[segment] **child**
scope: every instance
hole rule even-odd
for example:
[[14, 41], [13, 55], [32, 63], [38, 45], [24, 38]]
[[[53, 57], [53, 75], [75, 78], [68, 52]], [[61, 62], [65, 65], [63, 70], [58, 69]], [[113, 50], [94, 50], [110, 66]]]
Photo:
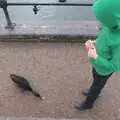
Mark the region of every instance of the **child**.
[[96, 1], [93, 6], [92, 9], [95, 14], [96, 17], [99, 21], [102, 26], [102, 29], [101, 29], [98, 37], [95, 42], [88, 40], [85, 44], [86, 48], [88, 52], [88, 59], [92, 66], [93, 82], [89, 90], [82, 93], [85, 95], [86, 95], [86, 99], [82, 102], [78, 104], [74, 104], [74, 107], [79, 110], [91, 109], [92, 108], [94, 103], [98, 97], [101, 91], [105, 85], [108, 79], [112, 74], [112, 73], [120, 71], [120, 1], [118, 0], [96, 0]]

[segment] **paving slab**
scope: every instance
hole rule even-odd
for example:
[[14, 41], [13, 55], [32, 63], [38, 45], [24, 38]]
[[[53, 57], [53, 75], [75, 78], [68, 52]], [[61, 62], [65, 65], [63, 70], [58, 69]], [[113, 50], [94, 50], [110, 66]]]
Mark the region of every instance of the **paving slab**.
[[[73, 104], [81, 101], [86, 98], [81, 94], [84, 89], [89, 87], [92, 81], [91, 78], [91, 66], [87, 59], [87, 54], [86, 50], [82, 44], [76, 43], [33, 43], [5, 43], [1, 42], [0, 45], [0, 116], [21, 117], [46, 118], [62, 118], [66, 119], [71, 118], [69, 119], [102, 120], [120, 120], [120, 93], [119, 95], [120, 89], [120, 73], [114, 73], [108, 81], [99, 98], [96, 102], [93, 109], [84, 111], [79, 111], [74, 108]], [[22, 76], [29, 80], [30, 83], [33, 88], [34, 89], [41, 93], [41, 95], [45, 97], [45, 100], [42, 101], [34, 96], [32, 93], [22, 91], [11, 81], [10, 77], [10, 73], [14, 73]]]

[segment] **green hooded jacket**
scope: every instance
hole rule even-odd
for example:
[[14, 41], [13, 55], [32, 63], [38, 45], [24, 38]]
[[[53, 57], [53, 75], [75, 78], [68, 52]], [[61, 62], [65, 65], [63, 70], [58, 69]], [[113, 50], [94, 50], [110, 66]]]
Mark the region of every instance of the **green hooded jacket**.
[[96, 0], [96, 1], [92, 7], [93, 12], [98, 20], [102, 26], [102, 28], [96, 40], [95, 44], [96, 50], [98, 55], [96, 59], [90, 58], [89, 56], [89, 60], [94, 68], [96, 69], [97, 73], [104, 76], [109, 74], [113, 72], [117, 72], [120, 71], [120, 0]]

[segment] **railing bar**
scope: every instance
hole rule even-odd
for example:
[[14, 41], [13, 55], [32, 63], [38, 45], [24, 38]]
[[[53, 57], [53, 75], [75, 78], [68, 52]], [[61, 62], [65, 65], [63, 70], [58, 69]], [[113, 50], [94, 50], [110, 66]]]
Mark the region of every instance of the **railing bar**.
[[35, 5], [48, 6], [91, 6], [94, 4], [90, 3], [89, 4], [81, 3], [7, 3], [8, 6], [28, 6]]

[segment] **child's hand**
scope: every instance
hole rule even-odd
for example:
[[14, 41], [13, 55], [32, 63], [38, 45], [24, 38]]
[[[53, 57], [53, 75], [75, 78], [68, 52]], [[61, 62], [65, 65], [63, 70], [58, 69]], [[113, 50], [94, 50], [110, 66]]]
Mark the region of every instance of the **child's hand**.
[[94, 42], [96, 41], [89, 40], [85, 42], [85, 46], [87, 50], [94, 47]]
[[96, 59], [98, 55], [96, 51], [96, 48], [94, 47], [89, 49], [88, 50], [88, 56], [92, 58]]

